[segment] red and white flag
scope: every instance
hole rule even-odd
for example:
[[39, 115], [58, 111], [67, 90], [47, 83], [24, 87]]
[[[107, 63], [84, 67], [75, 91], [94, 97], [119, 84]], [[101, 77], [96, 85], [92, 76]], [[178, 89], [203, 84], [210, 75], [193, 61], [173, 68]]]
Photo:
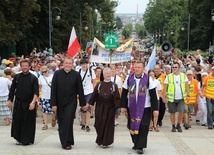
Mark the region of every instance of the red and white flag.
[[73, 58], [75, 57], [80, 50], [81, 48], [77, 38], [76, 33], [74, 27], [73, 27], [71, 32], [68, 48], [67, 55]]

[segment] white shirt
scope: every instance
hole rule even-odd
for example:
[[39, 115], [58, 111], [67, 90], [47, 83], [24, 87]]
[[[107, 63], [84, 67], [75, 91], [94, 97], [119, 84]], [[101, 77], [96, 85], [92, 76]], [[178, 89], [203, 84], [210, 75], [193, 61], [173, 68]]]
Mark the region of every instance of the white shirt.
[[[181, 88], [180, 84], [181, 86], [180, 79], [180, 74], [176, 75], [173, 74], [174, 78], [175, 93], [174, 99], [178, 100], [183, 99], [183, 97]], [[164, 84], [168, 84], [168, 75], [165, 79]], [[185, 74], [185, 81], [183, 83], [184, 85], [187, 81], [188, 82], [187, 76]]]
[[21, 69], [21, 67], [19, 63], [18, 65], [12, 68], [12, 69], [15, 73], [20, 71]]
[[12, 81], [11, 82], [8, 78], [0, 77], [0, 96], [7, 96], [9, 93], [9, 88], [11, 87]]
[[[149, 78], [149, 82], [150, 86], [149, 84], [149, 89], [147, 89], [146, 95], [145, 108], [150, 107], [151, 107], [150, 96], [149, 94], [149, 90], [155, 88], [155, 85], [152, 84], [153, 80], [150, 76]], [[134, 78], [136, 81], [136, 102], [138, 98], [138, 91], [140, 79], [134, 77]], [[128, 89], [128, 86], [127, 81], [129, 76], [127, 76], [124, 82], [123, 87], [124, 89]], [[128, 106], [129, 108], [129, 104], [128, 102]], [[144, 75], [143, 73], [142, 78]]]
[[[198, 93], [197, 98], [198, 105], [199, 104], [206, 104], [206, 97], [204, 96], [205, 97], [201, 97]], [[201, 82], [198, 82], [198, 90], [202, 90], [201, 86]]]
[[161, 91], [162, 89], [162, 85], [161, 85], [159, 80], [155, 79], [151, 82], [150, 86], [151, 85], [156, 88], [157, 99], [159, 100], [158, 91]]
[[79, 65], [78, 64], [75, 68], [75, 71], [79, 72], [79, 71], [82, 67]]
[[[38, 78], [39, 85], [43, 86], [42, 87], [42, 91], [41, 98], [48, 99], [50, 99], [51, 92], [51, 88], [50, 87], [52, 82], [53, 75], [51, 74], [50, 73], [48, 77], [46, 77], [42, 75]], [[47, 79], [47, 83], [46, 81]], [[50, 86], [48, 86], [49, 84]]]
[[90, 75], [90, 72], [88, 68], [87, 73], [86, 72], [81, 69], [80, 73], [81, 77], [82, 80], [85, 74], [86, 73], [86, 75], [83, 81], [82, 82], [83, 87], [84, 91], [84, 95], [87, 95], [93, 92], [93, 87], [92, 80], [96, 78], [96, 76], [93, 70], [91, 70], [92, 75]]
[[111, 77], [111, 81], [114, 82], [114, 80], [116, 85], [117, 83], [118, 88], [122, 88], [122, 83], [121, 78], [117, 75], [116, 74], [116, 78], [115, 80], [115, 76]]

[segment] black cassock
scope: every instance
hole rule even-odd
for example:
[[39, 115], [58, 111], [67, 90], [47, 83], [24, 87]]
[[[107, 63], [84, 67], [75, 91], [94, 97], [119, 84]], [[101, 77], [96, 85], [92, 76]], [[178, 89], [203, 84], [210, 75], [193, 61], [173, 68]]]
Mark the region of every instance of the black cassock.
[[113, 92], [112, 93], [113, 87], [112, 82], [106, 82], [102, 81], [102, 83], [99, 88], [100, 92], [98, 91], [99, 83], [97, 84], [91, 97], [89, 101], [89, 104], [94, 105], [95, 101], [96, 102], [95, 113], [95, 122], [94, 126], [96, 130], [97, 134], [97, 136], [96, 143], [99, 145], [107, 146], [112, 144], [114, 140], [114, 130], [115, 126], [114, 124], [116, 107], [117, 108], [119, 107], [120, 97], [117, 85], [115, 83], [114, 86], [115, 91]]
[[13, 117], [12, 121], [11, 136], [19, 142], [20, 142], [24, 145], [33, 144], [34, 142], [35, 137], [36, 117], [36, 111], [35, 107], [34, 110], [29, 110], [29, 104], [32, 102], [34, 95], [39, 95], [39, 88], [38, 81], [37, 77], [30, 73], [26, 74], [20, 73], [15, 76], [12, 82], [12, 84], [9, 95], [9, 100], [13, 101], [14, 96], [15, 94], [16, 98], [14, 104]]
[[62, 147], [64, 148], [69, 145], [74, 145], [73, 130], [73, 123], [75, 115], [75, 113], [77, 105], [77, 95], [79, 95], [79, 98], [80, 106], [84, 106], [86, 105], [81, 79], [81, 77], [79, 73], [73, 70], [69, 72], [67, 72], [62, 69], [63, 70], [60, 70], [56, 71], [53, 77], [51, 89], [51, 106], [57, 106], [57, 113], [59, 129], [59, 135]]

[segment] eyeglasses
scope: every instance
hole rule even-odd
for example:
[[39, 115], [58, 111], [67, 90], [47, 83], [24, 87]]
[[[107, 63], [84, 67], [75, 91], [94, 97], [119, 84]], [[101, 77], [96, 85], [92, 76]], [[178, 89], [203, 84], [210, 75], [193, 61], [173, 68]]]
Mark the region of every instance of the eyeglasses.
[[179, 68], [177, 67], [171, 67], [174, 68]]
[[47, 71], [43, 71], [42, 74], [45, 73], [47, 73]]

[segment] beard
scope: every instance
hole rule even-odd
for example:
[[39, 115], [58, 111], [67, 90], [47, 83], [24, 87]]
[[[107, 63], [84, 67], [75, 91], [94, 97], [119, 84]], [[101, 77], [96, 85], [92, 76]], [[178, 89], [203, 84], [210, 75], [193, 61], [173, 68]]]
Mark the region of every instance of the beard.
[[29, 73], [29, 70], [22, 70], [23, 74], [25, 74]]

